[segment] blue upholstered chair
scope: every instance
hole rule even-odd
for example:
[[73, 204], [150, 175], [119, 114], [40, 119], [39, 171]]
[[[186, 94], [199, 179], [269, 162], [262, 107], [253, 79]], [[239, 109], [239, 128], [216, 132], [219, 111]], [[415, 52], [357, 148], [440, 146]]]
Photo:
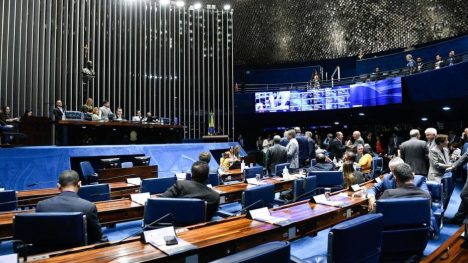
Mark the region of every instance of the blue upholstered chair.
[[121, 164], [121, 168], [132, 168], [134, 166], [133, 163], [134, 162], [124, 162], [122, 163]]
[[433, 222], [433, 224], [432, 224], [437, 235], [440, 233], [440, 230], [443, 226], [443, 219], [445, 211], [443, 207], [443, 199], [444, 201], [443, 192], [443, 184], [435, 181], [427, 181], [427, 185], [431, 195], [431, 202], [432, 216], [434, 217]]
[[63, 213], [31, 213], [17, 214], [13, 219], [13, 239], [22, 241], [14, 243], [14, 250], [19, 253], [19, 256], [23, 256], [80, 246], [87, 244], [86, 233], [86, 216], [81, 213], [75, 212], [65, 212]]
[[248, 207], [247, 211], [267, 206], [272, 207], [276, 203], [274, 198], [275, 194], [275, 189], [273, 184], [266, 184], [264, 185], [256, 186], [245, 190], [242, 194], [242, 198], [240, 204], [237, 203], [233, 204], [229, 204], [221, 206], [217, 213], [222, 217], [226, 217], [231, 216], [239, 212], [248, 212], [242, 210]]
[[376, 212], [383, 214], [383, 220], [384, 224], [381, 260], [387, 260], [392, 261], [397, 260], [406, 260], [410, 258], [416, 259], [421, 256], [428, 242], [430, 235], [431, 211], [431, 200], [424, 198], [396, 198], [394, 199], [383, 199], [377, 201], [377, 205]]
[[375, 157], [372, 159], [371, 166], [371, 178], [373, 178], [377, 177], [381, 175], [383, 170], [383, 158], [379, 157]]
[[163, 193], [169, 188], [176, 183], [177, 179], [174, 175], [170, 177], [151, 178], [142, 180], [140, 191], [141, 193], [148, 192], [152, 195], [153, 194], [158, 194]]
[[12, 190], [7, 190], [3, 191], [0, 191], [0, 204], [0, 212], [7, 211], [12, 211], [17, 209], [17, 200], [16, 191]]
[[290, 163], [281, 163], [283, 164], [279, 164], [275, 165], [274, 170], [272, 173], [273, 176], [282, 176], [282, 172], [284, 168], [285, 167], [289, 169]]
[[81, 173], [83, 177], [86, 184], [90, 184], [98, 182], [97, 181], [98, 176], [94, 169], [89, 161], [82, 161], [84, 162], [80, 162], [80, 165]]
[[221, 258], [211, 262], [214, 263], [230, 263], [234, 262], [239, 263], [252, 263], [265, 262], [286, 263], [290, 262], [290, 246], [289, 242], [276, 241], [257, 246], [234, 254]]
[[143, 219], [145, 227], [146, 226], [152, 223], [156, 220], [168, 214], [172, 214], [170, 216], [160, 222], [160, 223], [173, 224], [177, 226], [183, 226], [206, 222], [206, 212], [207, 206], [206, 201], [193, 198], [149, 198], [145, 206]]
[[110, 188], [109, 184], [97, 184], [93, 185], [87, 185], [81, 186], [78, 192], [78, 196], [82, 198], [91, 202], [95, 202], [104, 201], [110, 200]]
[[[292, 260], [296, 262], [312, 262], [316, 263], [321, 262], [332, 262], [336, 263], [347, 262], [367, 262], [365, 263], [379, 262], [381, 252], [382, 240], [383, 216], [380, 214], [367, 214], [341, 223], [332, 227], [328, 235], [328, 246], [327, 255], [320, 255], [302, 260], [292, 256]], [[361, 242], [356, 242], [356, 237], [363, 241]]]
[[253, 166], [255, 167], [251, 167], [244, 169], [244, 177], [245, 179], [250, 178], [255, 178], [257, 174], [260, 174], [263, 178], [263, 167], [261, 166]]
[[307, 176], [316, 176], [317, 186], [319, 188], [323, 188], [325, 187], [332, 188], [332, 191], [337, 191], [342, 189], [343, 181], [343, 173], [340, 171], [310, 171]]
[[220, 185], [220, 178], [218, 174], [216, 173], [210, 173], [209, 176], [209, 185], [210, 183], [213, 187], [216, 186]]
[[315, 191], [317, 187], [317, 180], [316, 176], [307, 176], [309, 177], [298, 179], [297, 178], [294, 182], [292, 193], [293, 193], [293, 200], [294, 202], [303, 200], [308, 199], [313, 195], [315, 194]]

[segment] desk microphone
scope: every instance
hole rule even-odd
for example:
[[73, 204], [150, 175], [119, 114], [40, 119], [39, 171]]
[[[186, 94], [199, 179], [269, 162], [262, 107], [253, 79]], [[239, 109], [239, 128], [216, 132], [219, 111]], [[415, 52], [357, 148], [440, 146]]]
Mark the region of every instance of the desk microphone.
[[27, 187], [30, 187], [42, 184], [52, 183], [53, 182], [57, 183], [57, 180], [53, 180], [51, 181], [47, 181], [37, 182], [30, 184], [27, 185]]
[[313, 189], [315, 190], [309, 191], [300, 195], [285, 203], [285, 205], [288, 204], [295, 202], [301, 199], [302, 198], [316, 193], [317, 189]]
[[106, 178], [102, 179], [99, 179], [99, 176], [98, 179], [100, 181], [108, 181], [120, 178], [134, 178], [138, 176], [135, 174], [125, 174], [127, 175], [122, 175], [111, 177]]
[[251, 208], [257, 205], [258, 204], [264, 204], [264, 201], [261, 199], [247, 206], [242, 209], [237, 213], [234, 215], [238, 216], [236, 215], [241, 215], [249, 211], [250, 209]]
[[170, 216], [172, 217], [172, 221], [170, 224], [170, 225], [174, 225], [174, 221], [175, 217], [172, 213], [168, 213], [163, 216], [155, 220], [149, 224], [145, 226], [141, 229], [133, 233], [114, 243], [112, 244], [119, 244], [131, 237], [136, 236], [141, 234], [145, 231], [149, 229], [154, 225], [165, 219]]

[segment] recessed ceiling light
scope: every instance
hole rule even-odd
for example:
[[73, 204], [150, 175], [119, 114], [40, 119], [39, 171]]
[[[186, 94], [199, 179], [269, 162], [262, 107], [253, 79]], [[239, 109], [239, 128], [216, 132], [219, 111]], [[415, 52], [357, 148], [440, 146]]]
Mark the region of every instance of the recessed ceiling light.
[[339, 125], [341, 123], [337, 122], [334, 122], [335, 125]]
[[447, 106], [445, 106], [442, 108], [444, 111], [448, 111], [451, 110], [451, 107]]
[[427, 117], [423, 117], [422, 116], [421, 121], [427, 121], [429, 119]]
[[361, 116], [365, 116], [365, 113], [362, 112], [357, 115]]

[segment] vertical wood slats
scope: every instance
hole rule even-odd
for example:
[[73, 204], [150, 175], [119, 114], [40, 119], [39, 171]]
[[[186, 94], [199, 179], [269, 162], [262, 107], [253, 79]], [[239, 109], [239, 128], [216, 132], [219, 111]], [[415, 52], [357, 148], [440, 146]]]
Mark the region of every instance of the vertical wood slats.
[[[140, 109], [143, 115], [150, 111], [159, 118], [165, 117], [186, 126], [185, 138], [196, 139], [207, 134], [210, 111], [215, 113], [216, 130], [233, 138], [234, 118], [233, 91], [233, 30], [232, 11], [218, 10], [212, 8], [196, 10], [190, 7], [162, 6], [159, 1], [127, 0], [0, 0], [0, 105], [10, 105], [13, 116], [19, 116], [28, 108], [37, 116], [47, 116], [56, 99], [61, 99], [68, 110], [79, 110], [87, 97], [93, 98], [97, 107], [104, 100], [110, 100], [112, 110], [122, 107], [127, 118], [131, 118]], [[96, 78], [86, 87], [82, 85], [82, 68], [86, 65], [84, 47], [88, 47], [88, 59], [93, 62]]]

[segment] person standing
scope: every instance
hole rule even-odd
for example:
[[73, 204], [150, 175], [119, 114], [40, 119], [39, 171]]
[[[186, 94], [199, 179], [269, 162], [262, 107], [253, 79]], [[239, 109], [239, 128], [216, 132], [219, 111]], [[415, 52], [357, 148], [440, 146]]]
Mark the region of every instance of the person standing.
[[110, 102], [106, 100], [104, 100], [101, 107], [99, 109], [99, 115], [102, 120], [107, 120], [109, 119], [109, 115], [113, 114], [110, 108]]
[[61, 100], [57, 100], [55, 103], [55, 107], [52, 111], [54, 118], [56, 121], [64, 119], [65, 108], [64, 110], [62, 102]]
[[289, 164], [290, 162], [290, 169], [295, 169], [299, 168], [299, 146], [297, 141], [295, 137], [296, 135], [294, 130], [289, 130], [287, 133], [288, 143], [286, 147], [287, 151], [287, 159]]
[[287, 156], [287, 151], [286, 147], [285, 147], [280, 144], [281, 138], [279, 135], [275, 135], [273, 139], [274, 145], [267, 149], [267, 158], [265, 166], [269, 169], [271, 174], [275, 169], [275, 166], [278, 164], [286, 163], [288, 159]]
[[448, 135], [440, 134], [435, 137], [434, 142], [435, 140], [435, 146], [430, 149], [429, 154], [429, 161], [430, 165], [429, 172], [429, 180], [437, 181], [440, 182], [442, 177], [446, 171], [450, 171], [452, 169], [452, 165], [449, 154], [448, 145]]
[[343, 133], [339, 131], [337, 133], [336, 131], [335, 139], [333, 139], [330, 143], [330, 147], [329, 145], [330, 151], [330, 158], [332, 159], [336, 158], [337, 160], [341, 160], [346, 149], [346, 144], [345, 146], [342, 142], [343, 138]]
[[409, 164], [415, 173], [419, 175], [427, 175], [428, 170], [427, 163], [426, 159], [428, 154], [428, 150], [424, 141], [420, 140], [420, 135], [419, 130], [414, 129], [409, 132], [410, 139], [401, 144], [400, 149], [400, 156], [404, 161], [405, 163]]

